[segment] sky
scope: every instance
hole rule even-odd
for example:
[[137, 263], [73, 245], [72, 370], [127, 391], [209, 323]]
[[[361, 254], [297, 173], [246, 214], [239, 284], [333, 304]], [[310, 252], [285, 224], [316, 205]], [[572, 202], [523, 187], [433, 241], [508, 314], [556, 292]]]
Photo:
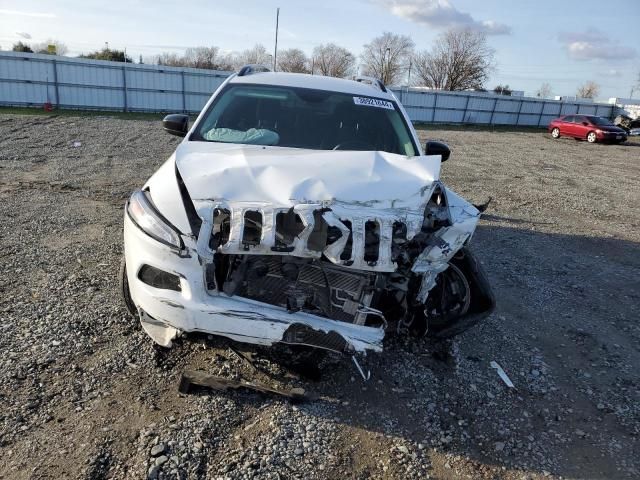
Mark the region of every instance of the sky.
[[[107, 41], [111, 48], [126, 49], [128, 55], [135, 59], [169, 51], [179, 53], [188, 47], [216, 45], [226, 52], [242, 51], [260, 42], [272, 51], [274, 43], [276, 7], [280, 7], [279, 49], [299, 48], [310, 54], [316, 45], [332, 42], [345, 47], [357, 55], [370, 40], [386, 31], [410, 36], [419, 50], [428, 50], [440, 34], [452, 27], [472, 28], [486, 33], [489, 45], [495, 50], [495, 68], [485, 87], [492, 88], [501, 83], [533, 96], [544, 82], [551, 84], [553, 95], [575, 95], [577, 87], [587, 81], [594, 81], [600, 85], [599, 98], [629, 97], [632, 87], [640, 81], [640, 46], [637, 41], [640, 17], [640, 1], [605, 2], [597, 0], [325, 0], [309, 2], [304, 0], [197, 0], [173, 1], [111, 0], [107, 1], [77, 0], [38, 1], [32, 0], [0, 0], [0, 49], [10, 49], [15, 42], [37, 43], [53, 38], [69, 46], [69, 56], [101, 49]], [[639, 85], [633, 98], [640, 97]]]

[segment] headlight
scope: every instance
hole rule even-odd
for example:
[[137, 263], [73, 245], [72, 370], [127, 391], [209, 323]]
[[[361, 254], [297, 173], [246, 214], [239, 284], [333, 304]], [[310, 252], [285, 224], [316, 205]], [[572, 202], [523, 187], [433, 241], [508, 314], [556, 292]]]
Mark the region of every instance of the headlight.
[[133, 222], [143, 231], [152, 238], [169, 246], [180, 249], [182, 244], [179, 234], [174, 227], [169, 224], [156, 209], [153, 205], [147, 191], [138, 190], [132, 194], [126, 208], [128, 214]]

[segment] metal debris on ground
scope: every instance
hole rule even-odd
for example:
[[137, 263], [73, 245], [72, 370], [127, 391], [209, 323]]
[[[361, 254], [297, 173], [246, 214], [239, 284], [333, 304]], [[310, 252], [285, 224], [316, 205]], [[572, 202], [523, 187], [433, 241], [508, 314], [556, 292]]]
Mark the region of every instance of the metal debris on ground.
[[510, 388], [514, 389], [516, 388], [506, 373], [503, 369], [497, 362], [491, 360], [490, 365], [490, 366], [495, 369], [500, 377], [506, 385]]
[[187, 370], [182, 374], [179, 385], [179, 391], [184, 394], [189, 393], [191, 387], [194, 385], [205, 387], [220, 391], [246, 389], [262, 393], [270, 394], [286, 398], [292, 401], [302, 401], [307, 399], [304, 389], [300, 388], [282, 389], [276, 389], [257, 381], [235, 380], [211, 375], [201, 371], [194, 371]]
[[353, 356], [352, 357], [353, 363], [354, 363], [358, 371], [362, 377], [365, 382], [369, 380], [371, 376], [371, 374], [369, 370], [367, 370], [366, 374], [365, 374], [355, 355]]

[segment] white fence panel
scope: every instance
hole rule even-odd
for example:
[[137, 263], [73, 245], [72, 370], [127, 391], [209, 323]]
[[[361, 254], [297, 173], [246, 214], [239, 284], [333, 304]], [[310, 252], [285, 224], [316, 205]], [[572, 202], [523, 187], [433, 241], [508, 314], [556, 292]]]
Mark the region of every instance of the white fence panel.
[[[47, 102], [60, 108], [101, 109], [124, 111], [175, 112], [198, 113], [213, 93], [231, 72], [226, 72], [152, 65], [144, 65], [15, 52], [0, 52], [0, 105], [41, 105]], [[581, 114], [614, 117], [618, 110], [614, 105], [577, 102], [564, 102], [525, 97], [506, 97], [487, 92], [410, 91], [396, 88], [394, 92], [405, 108], [412, 121], [421, 122], [545, 126], [553, 119], [562, 114]]]
[[89, 86], [98, 86], [123, 88], [123, 75], [120, 69], [96, 66], [88, 66], [66, 63], [56, 62], [57, 82], [61, 84]]
[[118, 89], [110, 89], [91, 87], [79, 88], [72, 86], [62, 85], [58, 87], [58, 92], [60, 100], [60, 104], [70, 107], [84, 108], [86, 105], [93, 109], [98, 109], [102, 108], [110, 110], [122, 110], [124, 104], [122, 91]]

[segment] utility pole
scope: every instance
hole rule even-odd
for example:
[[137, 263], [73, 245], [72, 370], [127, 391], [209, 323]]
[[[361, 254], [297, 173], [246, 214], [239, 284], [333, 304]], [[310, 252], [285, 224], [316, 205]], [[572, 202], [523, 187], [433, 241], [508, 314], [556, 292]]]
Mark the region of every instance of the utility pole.
[[274, 54], [273, 59], [273, 69], [274, 73], [276, 71], [277, 59], [277, 50], [278, 38], [279, 18], [279, 7], [277, 8], [276, 19], [275, 42]]
[[410, 81], [412, 64], [412, 60], [413, 59], [409, 58], [408, 79], [407, 77], [407, 92], [409, 91], [410, 85]]

